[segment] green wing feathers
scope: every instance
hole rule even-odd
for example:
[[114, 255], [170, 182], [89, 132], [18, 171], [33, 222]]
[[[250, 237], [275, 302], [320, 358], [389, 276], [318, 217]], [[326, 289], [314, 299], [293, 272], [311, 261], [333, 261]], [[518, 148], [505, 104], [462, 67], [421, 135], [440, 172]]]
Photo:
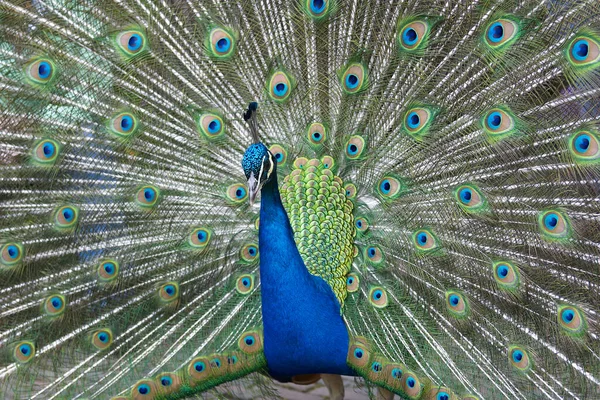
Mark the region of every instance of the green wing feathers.
[[600, 347], [598, 339], [600, 234], [600, 7], [597, 1], [403, 1], [305, 0], [183, 1], [126, 0], [122, 1], [0, 1], [0, 397], [20, 399], [99, 398], [183, 398], [209, 390], [236, 394], [235, 380], [257, 385], [265, 398], [274, 393], [261, 374], [266, 372], [262, 335], [257, 208], [250, 207], [240, 161], [251, 136], [241, 117], [248, 102], [259, 101], [259, 134], [278, 162], [282, 198], [307, 270], [328, 282], [339, 301], [351, 337], [347, 363], [366, 382], [408, 399], [595, 398], [600, 397]]

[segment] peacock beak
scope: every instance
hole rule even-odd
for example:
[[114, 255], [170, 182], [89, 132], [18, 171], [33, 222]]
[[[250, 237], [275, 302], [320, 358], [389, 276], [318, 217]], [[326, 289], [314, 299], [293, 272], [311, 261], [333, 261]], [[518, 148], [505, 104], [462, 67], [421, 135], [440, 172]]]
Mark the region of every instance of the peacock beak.
[[254, 205], [253, 204], [257, 195], [260, 190], [260, 186], [259, 182], [255, 177], [253, 172], [251, 172], [250, 177], [249, 177], [247, 182], [248, 186], [248, 193], [249, 201], [250, 205]]

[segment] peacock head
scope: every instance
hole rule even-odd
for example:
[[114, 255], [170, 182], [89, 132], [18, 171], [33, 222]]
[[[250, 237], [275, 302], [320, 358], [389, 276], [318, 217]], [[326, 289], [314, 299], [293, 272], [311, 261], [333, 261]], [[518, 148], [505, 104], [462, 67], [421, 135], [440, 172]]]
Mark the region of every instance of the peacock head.
[[248, 147], [243, 157], [242, 164], [243, 169], [248, 182], [249, 200], [251, 205], [254, 201], [256, 196], [261, 189], [263, 185], [270, 181], [276, 173], [276, 162], [273, 155], [263, 143], [254, 143]]

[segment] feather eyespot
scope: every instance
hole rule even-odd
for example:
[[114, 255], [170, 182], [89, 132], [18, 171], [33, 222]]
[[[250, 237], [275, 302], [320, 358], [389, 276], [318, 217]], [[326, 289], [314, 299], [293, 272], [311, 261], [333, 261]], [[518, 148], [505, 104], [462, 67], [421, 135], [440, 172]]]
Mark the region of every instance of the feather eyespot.
[[512, 112], [506, 108], [493, 108], [485, 113], [482, 118], [481, 122], [485, 132], [492, 140], [500, 140], [517, 132], [516, 125], [516, 118]]
[[254, 286], [254, 275], [250, 274], [245, 274], [238, 277], [236, 285], [236, 290], [241, 294], [248, 294], [253, 290]]
[[561, 211], [557, 209], [549, 209], [539, 213], [538, 218], [538, 224], [543, 237], [549, 240], [564, 240], [569, 238], [571, 234], [571, 227], [570, 222], [566, 215]]
[[259, 250], [257, 245], [253, 243], [248, 244], [244, 245], [240, 251], [240, 256], [241, 260], [247, 263], [249, 263], [254, 262], [257, 258], [259, 254]]
[[16, 362], [20, 364], [26, 363], [32, 360], [35, 355], [36, 350], [33, 342], [27, 341], [20, 341], [15, 344], [13, 352], [13, 356]]
[[248, 193], [245, 185], [241, 184], [233, 184], [228, 187], [226, 192], [226, 196], [228, 201], [233, 204], [239, 204], [244, 202], [248, 198]]
[[288, 154], [286, 149], [281, 145], [277, 144], [274, 144], [269, 147], [269, 150], [275, 159], [277, 163], [278, 166], [285, 166], [287, 162]]
[[130, 58], [142, 53], [147, 47], [147, 40], [145, 36], [141, 31], [135, 30], [130, 30], [119, 33], [116, 37], [116, 43], [118, 48], [125, 57]]
[[414, 232], [412, 236], [413, 242], [418, 250], [422, 252], [430, 252], [438, 248], [438, 244], [437, 239], [430, 230], [426, 229], [421, 229]]
[[374, 245], [365, 247], [364, 254], [366, 262], [370, 265], [376, 267], [381, 267], [384, 262], [384, 255], [379, 246]]
[[369, 296], [369, 300], [372, 305], [377, 308], [385, 308], [388, 304], [388, 298], [386, 290], [383, 287], [377, 286], [370, 289]]
[[236, 41], [232, 33], [223, 28], [217, 27], [212, 29], [209, 33], [208, 37], [209, 49], [210, 49], [209, 54], [216, 58], [224, 59], [228, 58], [233, 55], [234, 51], [235, 51]]
[[363, 154], [366, 145], [364, 138], [358, 135], [354, 135], [347, 141], [346, 145], [346, 149], [345, 153], [348, 160], [355, 160], [360, 159]]
[[416, 374], [411, 371], [405, 371], [402, 385], [405, 392], [411, 399], [417, 399], [421, 394], [423, 390], [423, 386]]
[[498, 284], [502, 289], [513, 290], [519, 287], [520, 281], [519, 274], [517, 268], [509, 262], [505, 261], [499, 261], [492, 264], [494, 278]]
[[111, 330], [106, 328], [96, 330], [92, 334], [92, 344], [99, 350], [104, 350], [108, 348], [112, 344], [113, 340], [113, 334]]
[[366, 68], [363, 64], [359, 63], [353, 63], [346, 67], [345, 71], [341, 76], [341, 83], [342, 87], [346, 93], [351, 94], [357, 93], [366, 87]]
[[513, 367], [517, 369], [522, 372], [526, 372], [530, 370], [532, 366], [531, 360], [527, 351], [523, 347], [514, 345], [516, 346], [510, 346], [508, 350], [508, 355], [509, 361]]
[[119, 264], [117, 261], [109, 259], [110, 260], [105, 260], [101, 261], [97, 269], [98, 276], [100, 281], [105, 282], [111, 282], [115, 280], [118, 276], [119, 270]]
[[357, 190], [357, 189], [355, 185], [351, 183], [348, 183], [344, 185], [345, 194], [348, 199], [352, 200], [356, 198]]
[[460, 292], [453, 290], [449, 290], [445, 292], [446, 306], [451, 315], [457, 318], [463, 318], [468, 316], [469, 310], [469, 306], [467, 301], [465, 297]]
[[464, 211], [472, 213], [476, 212], [481, 211], [485, 208], [486, 203], [485, 198], [481, 192], [479, 188], [474, 185], [470, 184], [465, 184], [456, 188], [454, 192], [455, 197], [458, 202], [458, 204], [462, 207]]
[[452, 391], [451, 392], [448, 388], [442, 387], [434, 387], [430, 389], [429, 389], [425, 395], [424, 394], [424, 398], [434, 400], [448, 400], [455, 399], [455, 397]]
[[137, 400], [154, 399], [157, 393], [157, 389], [154, 381], [147, 379], [143, 379], [135, 383], [131, 391], [131, 397], [133, 400]]
[[189, 236], [188, 241], [189, 245], [193, 248], [198, 250], [203, 249], [208, 245], [212, 237], [212, 230], [203, 227], [199, 227], [192, 230]]
[[420, 107], [410, 108], [405, 114], [404, 119], [404, 128], [407, 134], [418, 140], [422, 139], [427, 134], [435, 116], [436, 110], [432, 108]]
[[5, 266], [12, 266], [19, 263], [22, 259], [23, 255], [23, 249], [22, 245], [18, 243], [11, 242], [3, 245], [1, 249], [1, 263]]
[[52, 295], [45, 299], [42, 304], [43, 308], [43, 311], [47, 316], [52, 317], [60, 316], [65, 311], [66, 307], [66, 300], [64, 296], [56, 294], [58, 295]]
[[165, 395], [177, 392], [182, 384], [182, 379], [178, 374], [169, 372], [164, 372], [156, 376], [154, 380], [156, 388], [161, 394]]
[[330, 0], [305, 0], [305, 12], [311, 17], [316, 20], [320, 20], [324, 18], [331, 10]]
[[401, 195], [404, 188], [400, 178], [392, 174], [388, 174], [383, 176], [377, 183], [375, 187], [375, 192], [379, 198], [385, 201], [388, 201], [396, 199]]
[[559, 324], [564, 331], [570, 335], [575, 336], [582, 336], [586, 333], [587, 329], [587, 322], [584, 314], [579, 308], [569, 305], [559, 305], [558, 308], [557, 317]]
[[424, 47], [427, 41], [430, 29], [429, 24], [424, 20], [416, 20], [412, 18], [405, 22], [401, 22], [398, 31], [398, 42], [401, 51], [409, 52], [413, 52]]
[[108, 126], [110, 132], [114, 135], [118, 137], [127, 137], [133, 135], [137, 131], [138, 127], [138, 121], [136, 117], [132, 114], [128, 112], [123, 112], [115, 115], [110, 121]]
[[171, 303], [178, 300], [180, 293], [179, 286], [177, 282], [170, 281], [165, 283], [160, 286], [158, 292], [160, 299], [163, 303]]
[[52, 81], [55, 75], [56, 68], [55, 63], [51, 60], [46, 58], [42, 58], [34, 61], [28, 64], [25, 70], [28, 80], [32, 83], [40, 85], [45, 85]]
[[355, 337], [348, 349], [347, 360], [348, 363], [359, 368], [367, 367], [370, 363], [371, 356], [370, 347], [364, 338], [360, 337]]
[[366, 232], [369, 228], [369, 221], [364, 217], [356, 217], [355, 220], [355, 226], [358, 232], [362, 234]]
[[600, 44], [597, 37], [590, 35], [579, 35], [572, 40], [568, 46], [568, 59], [575, 68], [579, 69], [586, 68], [584, 69], [595, 68], [600, 62]]
[[238, 344], [240, 350], [247, 354], [253, 354], [258, 352], [262, 350], [262, 339], [260, 335], [256, 332], [250, 331], [252, 332], [247, 332], [241, 335]]
[[221, 116], [214, 113], [206, 113], [199, 116], [198, 121], [198, 127], [202, 136], [206, 139], [210, 141], [214, 141], [220, 139], [224, 136], [225, 132], [225, 128], [223, 120]]
[[360, 279], [359, 278], [356, 274], [352, 273], [347, 276], [346, 281], [346, 287], [348, 292], [351, 293], [358, 291], [360, 283]]
[[268, 88], [268, 93], [271, 98], [277, 102], [282, 102], [286, 101], [289, 97], [293, 89], [293, 81], [289, 75], [282, 71], [275, 71], [272, 75], [269, 81]]
[[333, 157], [329, 156], [324, 156], [320, 159], [321, 163], [325, 169], [334, 170], [336, 167], [336, 163]]
[[39, 164], [46, 165], [54, 163], [59, 155], [60, 147], [59, 143], [51, 139], [43, 139], [37, 143], [34, 147], [32, 152], [34, 161]]
[[518, 36], [519, 30], [519, 26], [516, 21], [504, 18], [501, 18], [490, 23], [487, 27], [485, 33], [485, 43], [493, 49], [502, 48], [514, 42]]
[[160, 194], [159, 190], [156, 187], [149, 185], [140, 188], [137, 193], [136, 198], [136, 203], [140, 206], [144, 208], [150, 208], [156, 205], [158, 201]]
[[575, 161], [580, 164], [596, 164], [600, 162], [600, 139], [597, 133], [592, 131], [578, 131], [569, 138], [569, 149]]
[[204, 380], [210, 376], [211, 369], [209, 361], [206, 357], [197, 357], [193, 359], [188, 365], [187, 372], [192, 381], [192, 382]]
[[79, 209], [73, 206], [62, 206], [55, 211], [54, 216], [54, 222], [56, 227], [60, 229], [69, 229], [74, 227], [77, 223], [79, 215]]
[[327, 138], [327, 128], [323, 124], [314, 122], [310, 125], [307, 130], [307, 137], [310, 144], [313, 148], [317, 149], [321, 149], [323, 145]]

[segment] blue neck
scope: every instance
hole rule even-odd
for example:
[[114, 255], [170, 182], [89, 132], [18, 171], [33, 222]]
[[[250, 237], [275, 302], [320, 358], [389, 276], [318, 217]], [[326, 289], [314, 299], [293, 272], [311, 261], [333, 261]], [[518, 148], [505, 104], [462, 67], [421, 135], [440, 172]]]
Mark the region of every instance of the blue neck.
[[276, 178], [265, 184], [261, 192], [260, 231], [259, 229], [260, 273], [265, 354], [271, 376], [285, 381], [294, 375], [316, 373], [332, 373], [348, 375], [353, 374], [346, 364], [346, 357], [348, 349], [348, 333], [340, 312], [340, 305], [332, 290], [324, 280], [309, 273], [296, 247], [290, 222], [281, 201]]

